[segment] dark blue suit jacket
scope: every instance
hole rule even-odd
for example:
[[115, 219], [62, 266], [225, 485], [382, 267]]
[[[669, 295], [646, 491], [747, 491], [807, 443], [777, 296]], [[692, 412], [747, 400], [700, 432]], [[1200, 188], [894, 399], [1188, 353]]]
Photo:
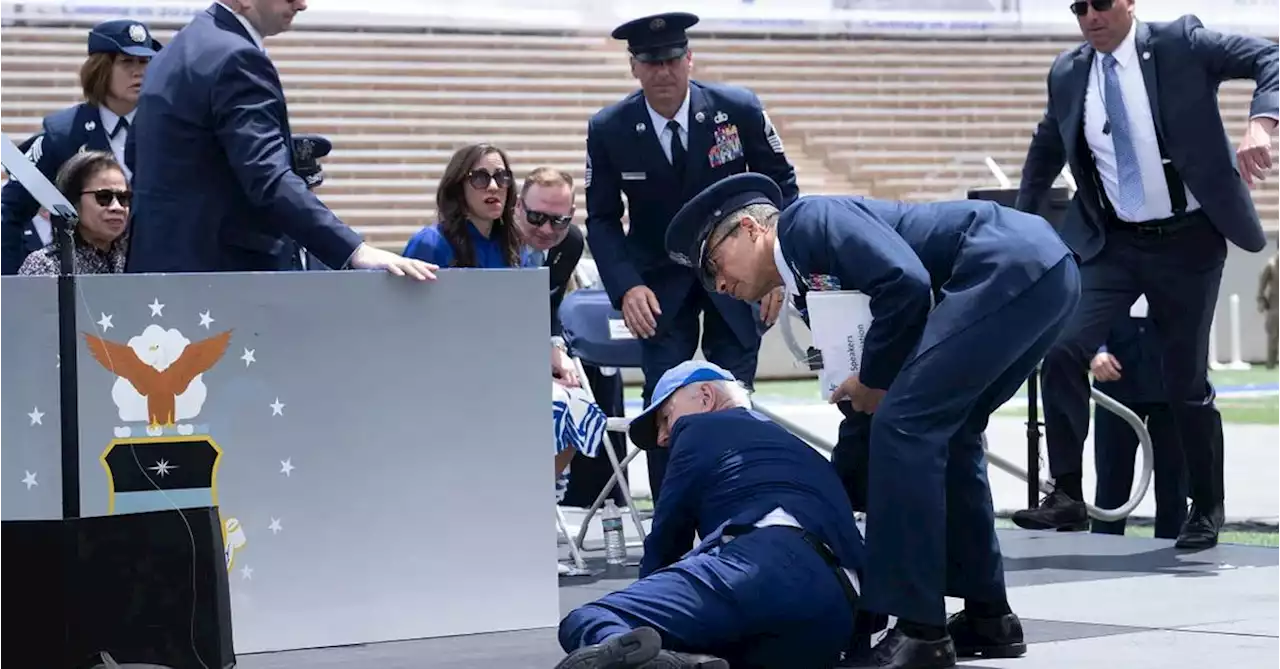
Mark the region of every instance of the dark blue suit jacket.
[[[87, 103], [82, 103], [54, 113], [45, 118], [40, 132], [19, 146], [50, 181], [54, 182], [58, 169], [70, 158], [81, 150], [112, 151], [97, 106]], [[40, 248], [39, 239], [29, 221], [38, 213], [40, 205], [16, 179], [11, 178], [0, 191], [0, 246], [2, 253], [0, 272], [6, 275], [16, 274], [27, 254]]]
[[[873, 322], [865, 337], [859, 380], [870, 388], [887, 389], [908, 359], [923, 354], [944, 339], [991, 314], [1026, 289], [1071, 253], [1045, 219], [985, 201], [960, 201], [925, 204], [910, 204], [853, 197], [807, 196], [782, 212], [778, 224], [778, 240], [802, 295], [809, 290], [857, 290], [869, 296]], [[929, 338], [922, 339], [927, 318], [946, 321], [931, 330]], [[939, 308], [929, 313], [935, 301]]]
[[[687, 160], [683, 182], [679, 180], [659, 141], [641, 90], [598, 112], [589, 122], [587, 144], [587, 240], [614, 308], [619, 308], [626, 291], [641, 284], [651, 288], [663, 307], [659, 330], [678, 310], [667, 305], [678, 304], [697, 281], [693, 272], [670, 261], [663, 245], [670, 220], [688, 200], [722, 178], [747, 171], [763, 173], [778, 183], [788, 203], [798, 196], [794, 167], [790, 164], [757, 96], [745, 88], [692, 81], [690, 85]], [[748, 304], [717, 294], [711, 298], [744, 345], [759, 340], [757, 320]], [[715, 132], [735, 127], [741, 142], [741, 155], [722, 165], [712, 166], [711, 154], [716, 145]], [[622, 227], [624, 192], [627, 197], [630, 227], [625, 234]]]
[[128, 272], [266, 271], [298, 268], [298, 242], [331, 267], [344, 267], [362, 239], [319, 201], [293, 169], [292, 141], [285, 98], [275, 66], [256, 45], [233, 14], [216, 4], [193, 18], [149, 64], [130, 137], [133, 145], [135, 202]]
[[670, 459], [640, 567], [641, 578], [690, 554], [695, 530], [704, 540], [691, 552], [696, 554], [718, 545], [725, 525], [752, 525], [779, 506], [796, 518], [803, 528], [821, 538], [839, 559], [841, 566], [861, 574], [864, 563], [863, 546], [846, 493], [829, 462], [798, 438], [766, 418], [748, 409], [732, 409], [681, 417], [672, 430]]
[[1112, 328], [1106, 341], [1105, 350], [1117, 358], [1121, 367], [1121, 377], [1118, 381], [1104, 382], [1095, 381], [1094, 386], [1111, 397], [1126, 404], [1167, 402], [1163, 384], [1161, 345], [1153, 324], [1148, 318], [1136, 318], [1125, 314]]
[[[1250, 252], [1263, 250], [1266, 241], [1250, 192], [1238, 173], [1233, 142], [1225, 135], [1217, 98], [1218, 85], [1227, 80], [1252, 79], [1256, 82], [1250, 116], [1279, 111], [1277, 45], [1260, 38], [1220, 34], [1204, 27], [1198, 18], [1189, 15], [1168, 23], [1138, 23], [1135, 41], [1155, 124], [1174, 166], [1213, 224], [1226, 239]], [[1095, 50], [1086, 43], [1057, 57], [1048, 76], [1048, 108], [1034, 135], [1024, 164], [1016, 206], [1023, 211], [1036, 211], [1065, 163], [1069, 166], [1079, 189], [1060, 227], [1060, 234], [1082, 261], [1088, 261], [1101, 250], [1106, 238], [1102, 191], [1083, 132], [1084, 100]]]

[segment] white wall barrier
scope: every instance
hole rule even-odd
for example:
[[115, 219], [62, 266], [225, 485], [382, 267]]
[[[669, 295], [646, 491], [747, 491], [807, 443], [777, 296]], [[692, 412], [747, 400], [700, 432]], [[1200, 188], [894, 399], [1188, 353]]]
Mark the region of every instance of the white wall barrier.
[[[420, 284], [379, 273], [355, 272], [82, 276], [77, 280], [80, 507], [85, 517], [217, 504], [223, 517], [236, 653], [329, 646], [554, 626], [559, 619], [551, 462], [554, 446], [547, 369], [547, 271], [539, 270], [445, 271], [434, 284]], [[4, 333], [0, 403], [4, 427], [0, 466], [7, 479], [0, 489], [4, 521], [61, 518], [59, 371], [56, 278], [2, 277], [0, 287]], [[174, 425], [149, 427], [149, 416], [156, 411], [176, 413]], [[184, 387], [161, 370], [202, 370]], [[144, 398], [129, 379], [147, 379]], [[150, 485], [137, 483], [141, 467]]]

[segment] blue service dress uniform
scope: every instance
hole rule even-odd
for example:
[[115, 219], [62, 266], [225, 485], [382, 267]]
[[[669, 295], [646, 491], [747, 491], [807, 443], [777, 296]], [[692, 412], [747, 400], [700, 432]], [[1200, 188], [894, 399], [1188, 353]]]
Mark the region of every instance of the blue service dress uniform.
[[[1161, 349], [1157, 331], [1149, 318], [1125, 315], [1113, 326], [1103, 350], [1114, 356], [1121, 366], [1121, 377], [1114, 381], [1094, 381], [1094, 387], [1126, 406], [1144, 420], [1152, 440], [1156, 507], [1155, 537], [1176, 539], [1187, 514], [1188, 483], [1179, 435], [1163, 384]], [[1110, 411], [1095, 404], [1093, 431], [1096, 475], [1095, 505], [1104, 509], [1116, 508], [1129, 500], [1132, 489], [1138, 440], [1132, 426]], [[1127, 522], [1092, 520], [1091, 530], [1096, 533], [1123, 534]], [[1211, 387], [1207, 396], [1212, 398], [1214, 394]]]
[[[661, 309], [655, 336], [641, 340], [645, 399], [650, 397], [656, 380], [669, 368], [694, 356], [699, 346], [699, 316], [703, 319], [701, 346], [704, 356], [729, 370], [748, 387], [753, 383], [763, 328], [756, 307], [727, 297], [706, 292], [688, 269], [670, 262], [662, 246], [668, 224], [686, 200], [720, 179], [749, 170], [766, 174], [778, 184], [789, 202], [798, 196], [794, 169], [785, 156], [782, 144], [757, 95], [741, 87], [691, 81], [686, 101], [687, 143], [684, 166], [672, 165], [658, 137], [664, 128], [655, 128], [642, 91], [598, 112], [588, 123], [586, 189], [588, 243], [614, 307], [620, 309], [623, 296], [633, 287], [644, 285], [654, 292]], [[665, 466], [665, 454], [656, 454], [649, 462], [651, 489], [657, 498]], [[623, 232], [623, 194], [627, 199], [628, 231]]]
[[[803, 669], [833, 666], [850, 641], [854, 627], [854, 608], [835, 571], [802, 533], [790, 527], [752, 527], [776, 509], [782, 509], [829, 549], [840, 566], [860, 574], [863, 561], [861, 538], [837, 477], [823, 458], [789, 432], [751, 410], [738, 408], [685, 416], [675, 422], [670, 440], [671, 459], [664, 495], [658, 503], [640, 567], [640, 581], [571, 612], [560, 624], [559, 639], [567, 653], [646, 625], [660, 631], [663, 649], [695, 653], [711, 653], [727, 660], [733, 669], [789, 667]], [[695, 530], [704, 540], [691, 552]]]
[[[63, 163], [82, 150], [111, 152], [109, 138], [98, 107], [89, 103], [82, 103], [54, 113], [44, 118], [41, 131], [19, 147], [44, 175], [52, 182]], [[3, 275], [16, 274], [26, 255], [44, 245], [29, 248], [29, 237], [39, 239], [31, 225], [31, 220], [38, 212], [41, 206], [16, 179], [10, 178], [0, 191], [0, 228], [3, 232]]]

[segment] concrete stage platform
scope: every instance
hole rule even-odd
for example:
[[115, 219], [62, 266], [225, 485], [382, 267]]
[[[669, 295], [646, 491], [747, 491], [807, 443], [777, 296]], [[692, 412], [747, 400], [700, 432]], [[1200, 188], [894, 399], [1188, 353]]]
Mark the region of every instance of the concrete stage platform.
[[[1007, 530], [1000, 532], [1012, 607], [1022, 618], [1030, 647], [1027, 655], [1016, 660], [963, 660], [959, 666], [975, 669], [1079, 669], [1083, 667], [1122, 667], [1126, 669], [1165, 669], [1171, 667], [1275, 667], [1280, 650], [1280, 569], [1277, 549], [1228, 545], [1201, 552], [1176, 551], [1171, 541], [1072, 533], [1047, 533]], [[240, 656], [240, 669], [480, 669], [550, 669], [562, 656], [554, 628], [525, 631]], [[561, 579], [561, 613], [625, 585], [632, 579], [609, 580], [593, 576]], [[423, 601], [422, 616], [450, 615]], [[593, 570], [603, 570], [603, 559], [590, 560]]]

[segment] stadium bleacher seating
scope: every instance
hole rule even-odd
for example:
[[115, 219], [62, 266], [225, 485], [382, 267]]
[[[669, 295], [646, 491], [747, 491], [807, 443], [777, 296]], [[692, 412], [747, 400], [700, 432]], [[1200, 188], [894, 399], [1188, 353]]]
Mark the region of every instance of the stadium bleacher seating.
[[[380, 246], [399, 251], [412, 233], [434, 219], [434, 188], [454, 148], [472, 141], [490, 141], [508, 150], [518, 175], [541, 163], [561, 167], [582, 178], [586, 121], [593, 112], [634, 90], [623, 48], [603, 34], [547, 35], [442, 32], [336, 32], [299, 29], [267, 40], [268, 49], [282, 74], [294, 131], [329, 135], [336, 147], [325, 163], [327, 179], [319, 194], [343, 218]], [[1043, 111], [1046, 72], [1055, 55], [1078, 41], [1068, 38], [939, 38], [773, 39], [695, 34], [695, 77], [747, 85], [760, 95], [780, 131], [804, 193], [855, 193], [912, 201], [963, 197], [968, 188], [996, 183], [983, 160], [989, 155], [1016, 181], [1030, 136]], [[80, 100], [76, 72], [83, 59], [85, 27], [6, 27], [0, 51], [0, 123], [14, 140], [33, 134], [44, 115]], [[1220, 97], [1229, 136], [1236, 144], [1244, 129], [1252, 83], [1235, 81], [1223, 86]], [[1258, 188], [1254, 196], [1267, 229], [1278, 227], [1277, 178]], [[173, 29], [156, 29], [156, 36], [166, 42]], [[578, 221], [586, 215], [579, 188]]]

